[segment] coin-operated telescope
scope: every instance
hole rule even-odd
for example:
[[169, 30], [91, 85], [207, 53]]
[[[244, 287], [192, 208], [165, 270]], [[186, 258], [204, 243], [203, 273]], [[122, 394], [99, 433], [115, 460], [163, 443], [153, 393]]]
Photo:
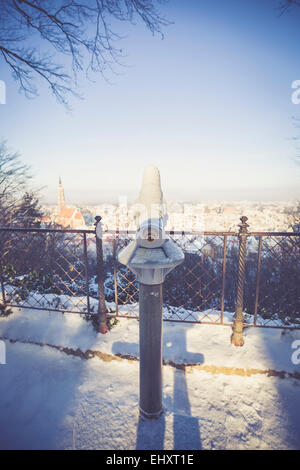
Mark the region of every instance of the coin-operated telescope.
[[166, 234], [164, 228], [167, 220], [167, 216], [161, 186], [159, 170], [154, 166], [150, 165], [144, 171], [142, 187], [140, 193], [136, 206], [136, 220], [138, 227], [136, 234], [136, 240], [132, 242], [119, 253], [118, 258], [121, 263], [126, 265], [137, 276], [137, 280], [142, 283], [148, 285], [160, 284], [164, 282], [165, 276], [184, 260], [184, 256], [182, 250]]
[[161, 187], [160, 176], [158, 169], [152, 165], [145, 168], [142, 186], [137, 203], [136, 220], [138, 227], [136, 234], [136, 239], [120, 251], [118, 258], [121, 263], [125, 265], [136, 275], [139, 282], [139, 327], [140, 349], [140, 410], [143, 416], [149, 418], [156, 418], [163, 412], [162, 401], [162, 286], [166, 275], [184, 260], [184, 255], [181, 249], [166, 234], [164, 229], [167, 218]]

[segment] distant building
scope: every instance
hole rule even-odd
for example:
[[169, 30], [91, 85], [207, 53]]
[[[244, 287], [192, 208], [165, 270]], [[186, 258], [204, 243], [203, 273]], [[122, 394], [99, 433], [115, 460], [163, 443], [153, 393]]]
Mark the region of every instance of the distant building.
[[62, 184], [61, 178], [59, 178], [58, 191], [58, 213], [55, 222], [60, 225], [64, 227], [75, 228], [80, 228], [85, 226], [85, 221], [83, 216], [80, 210], [76, 208], [70, 208], [66, 207], [64, 191]]
[[80, 211], [76, 208], [70, 208], [64, 207], [57, 216], [56, 221], [59, 225], [61, 225], [65, 227], [75, 228], [79, 228], [86, 225], [83, 217]]
[[59, 176], [58, 193], [58, 212], [59, 214], [66, 205], [65, 202], [64, 190], [62, 184], [61, 178]]
[[238, 209], [234, 206], [230, 205], [223, 207], [223, 214], [237, 214], [239, 213]]

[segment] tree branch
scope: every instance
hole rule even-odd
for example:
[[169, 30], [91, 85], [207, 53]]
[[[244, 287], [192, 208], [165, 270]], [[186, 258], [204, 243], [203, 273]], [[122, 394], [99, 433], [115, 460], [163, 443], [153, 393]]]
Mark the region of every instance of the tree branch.
[[[20, 88], [28, 96], [37, 95], [37, 89], [33, 83], [35, 74], [39, 76], [48, 83], [52, 92], [60, 102], [67, 104], [66, 96], [70, 93], [76, 94], [73, 89], [73, 85], [77, 83], [77, 73], [86, 69], [86, 75], [90, 71], [94, 73], [99, 73], [105, 78], [107, 69], [114, 72], [114, 64], [119, 64], [122, 56], [121, 50], [114, 46], [114, 42], [121, 39], [120, 35], [112, 29], [109, 23], [110, 19], [134, 24], [134, 19], [139, 18], [153, 34], [158, 33], [163, 37], [161, 28], [171, 23], [159, 15], [153, 3], [164, 3], [165, 0], [75, 0], [2, 0], [3, 5], [0, 11], [0, 31], [4, 31], [0, 36], [0, 50], [5, 63], [11, 68], [14, 78], [19, 82]], [[39, 49], [47, 42], [54, 51], [54, 55], [49, 56], [49, 47], [46, 54], [40, 53], [30, 45], [34, 39], [39, 42]], [[68, 64], [60, 65], [56, 53], [70, 58], [71, 62], [72, 73], [68, 73]]]

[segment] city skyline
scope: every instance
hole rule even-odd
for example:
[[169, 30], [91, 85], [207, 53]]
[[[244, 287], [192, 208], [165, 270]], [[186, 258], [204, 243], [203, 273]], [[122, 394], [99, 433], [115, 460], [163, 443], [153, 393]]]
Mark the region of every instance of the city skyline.
[[[299, 211], [299, 202], [285, 201], [209, 201], [203, 202], [191, 201], [187, 202], [166, 200], [164, 199], [164, 209], [166, 216], [165, 222], [167, 230], [194, 231], [201, 232], [207, 230], [238, 230], [242, 215], [247, 217], [250, 229], [272, 231], [292, 231], [297, 224], [295, 216]], [[96, 216], [101, 215], [103, 230], [121, 231], [134, 230], [138, 229], [138, 220], [135, 216], [140, 210], [141, 204], [139, 200], [130, 201], [126, 198], [120, 198], [117, 203], [105, 202], [94, 204], [71, 204], [65, 199], [63, 186], [61, 178], [59, 178], [56, 204], [42, 206], [43, 213], [42, 222], [43, 226], [53, 223], [68, 228], [84, 229], [94, 227]], [[156, 204], [152, 209], [156, 211]]]

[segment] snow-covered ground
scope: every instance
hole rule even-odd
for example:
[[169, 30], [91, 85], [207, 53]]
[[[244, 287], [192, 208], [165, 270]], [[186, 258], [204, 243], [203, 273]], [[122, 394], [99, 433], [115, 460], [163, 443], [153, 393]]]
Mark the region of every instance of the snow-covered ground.
[[[158, 420], [144, 420], [139, 418], [138, 409], [138, 334], [138, 320], [123, 319], [106, 335], [97, 334], [90, 323], [77, 314], [15, 309], [12, 315], [0, 318], [0, 339], [6, 343], [6, 364], [0, 365], [0, 448], [123, 449], [300, 449], [300, 365], [292, 364], [293, 342], [300, 339], [300, 331], [287, 331], [272, 329], [249, 328], [245, 330], [245, 347], [237, 348], [230, 344], [231, 328], [227, 326], [190, 324], [164, 322], [163, 356], [166, 363], [163, 367], [164, 380], [163, 393], [165, 412]], [[125, 359], [122, 355], [132, 355], [132, 360]]]

